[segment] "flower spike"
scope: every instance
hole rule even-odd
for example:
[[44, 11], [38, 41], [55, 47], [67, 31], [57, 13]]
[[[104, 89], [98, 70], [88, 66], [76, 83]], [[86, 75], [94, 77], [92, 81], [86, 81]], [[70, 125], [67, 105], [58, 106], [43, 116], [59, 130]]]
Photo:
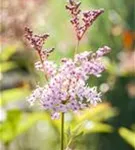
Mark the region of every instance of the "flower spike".
[[44, 44], [46, 40], [49, 36], [48, 34], [40, 35], [33, 35], [33, 31], [31, 30], [29, 29], [31, 28], [25, 27], [25, 37], [30, 43], [31, 47], [35, 48], [35, 50], [40, 51], [42, 50], [43, 44]]
[[[96, 10], [92, 10], [84, 12], [82, 12], [80, 8], [79, 8], [81, 4], [81, 2], [77, 2], [74, 0], [69, 0], [69, 4], [67, 6], [66, 4], [66, 9], [69, 10], [70, 13], [72, 17], [71, 22], [73, 24], [76, 34], [78, 41], [80, 41], [87, 30], [89, 28], [99, 15], [103, 13], [105, 11], [102, 9]], [[82, 19], [80, 22], [80, 19], [79, 19], [82, 15]]]
[[47, 49], [43, 49], [43, 45], [49, 36], [49, 34], [38, 35], [34, 35], [32, 30], [28, 27], [25, 27], [25, 37], [30, 44], [32, 48], [34, 48], [38, 53], [41, 59], [41, 61], [45, 60], [54, 49], [54, 48]]

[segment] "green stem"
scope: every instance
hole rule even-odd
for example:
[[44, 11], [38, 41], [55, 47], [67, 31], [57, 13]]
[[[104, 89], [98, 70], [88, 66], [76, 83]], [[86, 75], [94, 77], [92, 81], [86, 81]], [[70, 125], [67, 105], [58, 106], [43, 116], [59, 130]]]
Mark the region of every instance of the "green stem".
[[61, 118], [61, 150], [64, 150], [64, 113], [62, 111]]
[[6, 150], [7, 150], [11, 149], [9, 148], [10, 144], [8, 143], [6, 143], [5, 146]]
[[66, 150], [68, 150], [70, 145], [72, 141], [72, 138], [71, 138], [66, 146]]
[[75, 49], [74, 56], [76, 55], [78, 50], [79, 44], [79, 42], [81, 41], [77, 40], [77, 44]]

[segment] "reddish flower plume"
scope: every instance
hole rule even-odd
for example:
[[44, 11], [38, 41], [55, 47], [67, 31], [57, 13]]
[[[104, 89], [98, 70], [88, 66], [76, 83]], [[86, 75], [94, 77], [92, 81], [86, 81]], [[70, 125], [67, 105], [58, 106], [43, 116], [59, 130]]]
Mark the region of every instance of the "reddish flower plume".
[[44, 44], [46, 40], [49, 36], [48, 34], [40, 35], [33, 35], [33, 31], [31, 30], [29, 29], [31, 28], [25, 27], [25, 37], [30, 43], [31, 47], [35, 48], [35, 50], [40, 51], [42, 50], [43, 44]]
[[[70, 13], [72, 17], [71, 22], [73, 25], [75, 29], [76, 33], [76, 34], [78, 41], [80, 41], [87, 30], [92, 24], [100, 14], [104, 12], [104, 10], [103, 9], [95, 10], [91, 10], [86, 12], [82, 12], [81, 14], [81, 9], [79, 8], [81, 3], [82, 2], [75, 2], [75, 0], [69, 0], [69, 4], [67, 6], [66, 4], [66, 9], [69, 10]], [[82, 13], [82, 20], [79, 19], [81, 16]]]
[[47, 49], [43, 49], [43, 45], [49, 36], [48, 34], [38, 35], [34, 35], [32, 30], [30, 28], [26, 27], [25, 28], [25, 37], [30, 44], [32, 48], [34, 48], [38, 53], [42, 59], [42, 60], [48, 57], [50, 53], [55, 49], [53, 48]]

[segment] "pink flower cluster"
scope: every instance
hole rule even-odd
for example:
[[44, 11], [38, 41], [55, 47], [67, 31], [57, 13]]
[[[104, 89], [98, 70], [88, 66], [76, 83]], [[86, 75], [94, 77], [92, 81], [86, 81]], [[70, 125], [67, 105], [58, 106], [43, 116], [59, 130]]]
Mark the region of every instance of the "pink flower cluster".
[[77, 111], [87, 107], [89, 107], [90, 104], [94, 105], [101, 101], [101, 93], [97, 91], [97, 87], [89, 87], [86, 83], [86, 82], [91, 74], [92, 75], [99, 77], [102, 72], [103, 70], [104, 72], [104, 67], [100, 60], [100, 57], [110, 52], [110, 48], [106, 46], [102, 47], [104, 48], [99, 48], [96, 53], [94, 53], [86, 51], [80, 54], [75, 55], [74, 59], [68, 59], [66, 58], [61, 60], [61, 65], [59, 66], [53, 62], [45, 60], [43, 66], [41, 62], [36, 62], [35, 67], [39, 70], [44, 71], [44, 66], [49, 79], [49, 80], [47, 84], [43, 87], [38, 87], [33, 91], [31, 95], [28, 99], [31, 105], [32, 104], [37, 100], [39, 100], [41, 105], [45, 110], [49, 110], [52, 114], [53, 119], [58, 117], [60, 112], [75, 111]]
[[[81, 4], [81, 2], [76, 2], [73, 0], [69, 0], [69, 2], [67, 6], [66, 4], [66, 9], [69, 10], [70, 13], [72, 17], [71, 22], [73, 25], [75, 29], [76, 33], [76, 34], [78, 41], [80, 41], [87, 30], [89, 28], [99, 15], [103, 13], [104, 11], [103, 9], [95, 10], [86, 11], [81, 13], [81, 9], [79, 8]], [[82, 14], [82, 19], [81, 22], [79, 18], [81, 17], [81, 16]]]
[[[97, 87], [88, 87], [87, 81], [91, 75], [98, 77], [100, 77], [105, 68], [100, 59], [103, 56], [110, 52], [110, 48], [106, 46], [100, 48], [94, 53], [90, 51], [86, 51], [82, 53], [75, 55], [73, 59], [65, 58], [62, 59], [60, 65], [58, 65], [54, 62], [47, 59], [49, 55], [54, 49], [43, 49], [43, 45], [49, 35], [47, 34], [42, 35], [38, 36], [39, 35], [33, 35], [33, 32], [29, 28], [25, 28], [25, 36], [27, 40], [30, 44], [38, 53], [40, 57], [40, 61], [36, 62], [35, 65], [36, 69], [43, 72], [48, 82], [43, 87], [37, 86], [37, 87], [28, 98], [28, 102], [32, 105], [37, 99], [41, 106], [46, 110], [50, 111], [52, 115], [52, 118], [59, 118], [60, 112], [75, 111], [81, 110], [81, 109], [89, 107], [89, 105], [95, 105], [101, 101], [101, 93], [97, 91]], [[79, 7], [81, 3], [73, 0], [69, 0], [69, 5], [65, 6], [70, 12], [72, 16], [72, 20], [71, 21], [75, 28], [77, 36], [77, 40], [80, 41], [88, 28], [94, 21], [104, 10], [95, 10], [83, 12], [83, 16], [82, 20], [84, 25], [80, 25], [79, 14], [80, 16], [81, 11]]]

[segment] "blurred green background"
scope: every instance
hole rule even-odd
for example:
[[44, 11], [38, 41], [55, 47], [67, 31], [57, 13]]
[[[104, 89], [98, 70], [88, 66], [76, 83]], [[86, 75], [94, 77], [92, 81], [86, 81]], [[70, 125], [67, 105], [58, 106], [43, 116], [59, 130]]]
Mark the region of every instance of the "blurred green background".
[[[24, 27], [29, 26], [33, 29], [35, 33], [50, 33], [50, 37], [46, 44], [46, 47], [55, 47], [55, 50], [50, 59], [59, 62], [60, 58], [65, 57], [71, 57], [76, 43], [75, 37], [72, 26], [69, 21], [70, 17], [68, 13], [65, 9], [66, 0], [12, 0], [1, 0], [1, 9], [0, 18], [1, 16], [0, 37], [1, 50], [0, 59], [0, 149], [5, 150], [59, 150], [60, 124], [59, 120], [53, 121], [48, 113], [40, 109], [39, 106], [30, 107], [26, 100], [27, 97], [35, 87], [37, 83], [44, 84], [43, 75], [35, 71], [34, 64], [38, 59], [35, 52], [31, 50], [31, 49], [24, 39]], [[112, 50], [108, 57], [103, 60], [107, 67], [101, 78], [91, 78], [88, 84], [97, 85], [103, 94], [103, 102], [95, 107], [85, 111], [81, 114], [75, 115], [70, 113], [66, 114], [66, 127], [67, 129], [66, 136], [73, 139], [74, 139], [70, 146], [75, 150], [131, 150], [135, 149], [135, 0], [83, 0], [81, 5], [82, 9], [104, 8], [106, 12], [98, 18], [82, 40], [79, 49], [80, 52], [86, 50], [91, 50], [93, 51], [104, 45], [108, 45]], [[75, 127], [82, 122], [84, 123], [84, 127]], [[75, 134], [69, 133], [71, 127]], [[80, 134], [82, 130], [86, 134]]]

